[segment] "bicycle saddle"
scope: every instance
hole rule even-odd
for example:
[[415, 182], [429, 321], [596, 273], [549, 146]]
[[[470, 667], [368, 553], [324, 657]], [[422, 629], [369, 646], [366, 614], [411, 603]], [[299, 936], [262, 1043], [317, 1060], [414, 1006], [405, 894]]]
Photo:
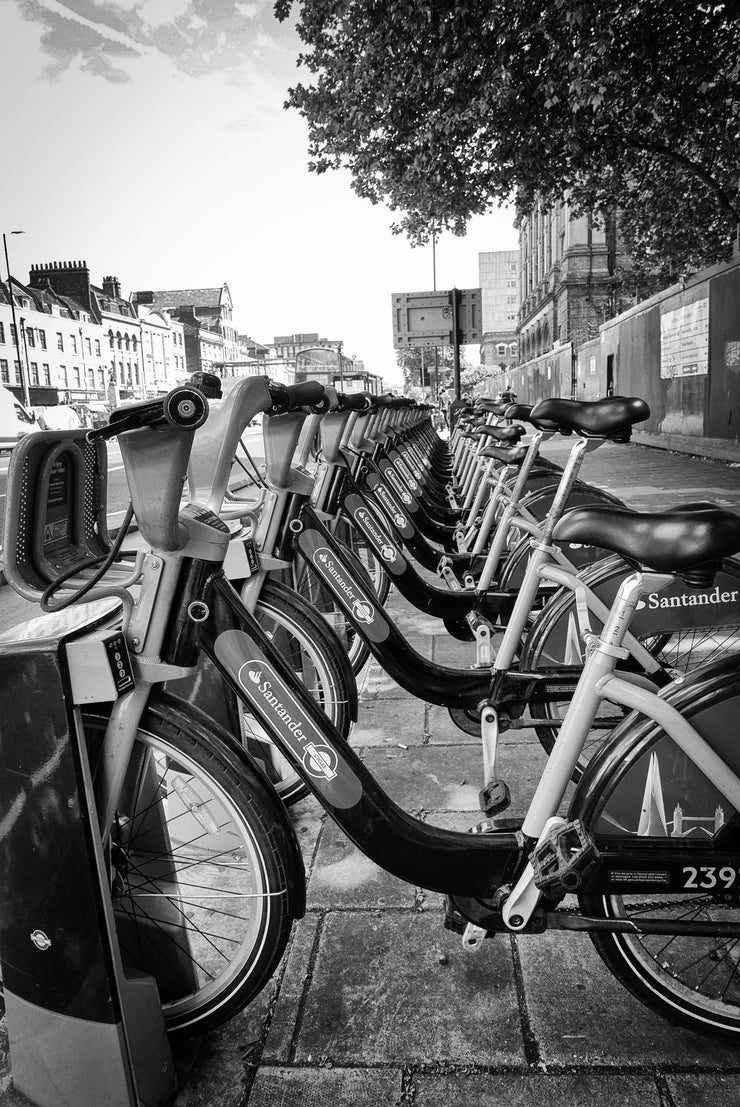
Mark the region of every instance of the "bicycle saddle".
[[532, 417], [533, 405], [523, 404], [507, 404], [504, 414], [507, 419], [520, 419], [533, 425], [537, 430], [555, 432], [561, 429], [560, 424], [548, 419], [536, 419]]
[[480, 452], [480, 456], [496, 459], [506, 464], [510, 464], [514, 465], [522, 463], [528, 451], [526, 446], [516, 446], [508, 447], [502, 446], [490, 445], [483, 448]]
[[645, 401], [636, 397], [620, 397], [614, 396], [595, 401], [580, 401], [561, 398], [543, 399], [533, 406], [530, 417], [531, 421], [545, 419], [556, 423], [561, 430], [573, 431], [587, 436], [608, 437], [616, 441], [629, 441], [632, 426], [647, 419], [651, 412]]
[[637, 512], [615, 507], [584, 507], [568, 511], [554, 527], [553, 538], [557, 541], [576, 542], [608, 549], [658, 572], [675, 572], [683, 574], [688, 570], [705, 570], [684, 576], [686, 582], [704, 586], [707, 579], [711, 582], [716, 561], [740, 551], [740, 516], [710, 504], [694, 504], [663, 512]]
[[516, 443], [525, 434], [525, 429], [520, 426], [492, 426], [487, 424], [476, 429], [473, 433], [476, 437], [491, 437], [503, 442]]
[[507, 407], [507, 403], [493, 400], [482, 399], [477, 402], [477, 408], [480, 410], [498, 415], [503, 415]]

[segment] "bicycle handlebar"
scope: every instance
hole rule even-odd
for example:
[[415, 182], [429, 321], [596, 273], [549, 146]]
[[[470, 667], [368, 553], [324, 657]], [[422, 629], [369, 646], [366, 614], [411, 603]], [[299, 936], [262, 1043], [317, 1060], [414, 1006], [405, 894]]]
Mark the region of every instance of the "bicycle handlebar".
[[178, 386], [163, 398], [114, 409], [111, 413], [108, 425], [92, 430], [87, 436], [88, 440], [109, 439], [118, 435], [145, 427], [171, 426], [193, 431], [204, 424], [208, 415], [208, 403], [203, 393], [193, 386]]
[[305, 406], [322, 405], [326, 395], [323, 383], [313, 380], [287, 386], [271, 381], [268, 385], [273, 404], [269, 414], [283, 414]]
[[364, 411], [368, 409], [372, 406], [372, 398], [364, 392], [348, 394], [338, 393], [338, 404], [339, 410], [360, 411]]

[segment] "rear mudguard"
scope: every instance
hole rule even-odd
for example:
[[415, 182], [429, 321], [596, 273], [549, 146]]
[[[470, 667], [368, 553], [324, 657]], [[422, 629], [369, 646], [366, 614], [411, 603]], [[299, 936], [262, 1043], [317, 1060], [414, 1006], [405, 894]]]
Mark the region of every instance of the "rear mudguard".
[[[601, 864], [590, 874], [582, 890], [585, 894], [672, 893], [696, 887], [696, 871], [705, 867], [716, 869], [699, 887], [737, 893], [740, 888], [740, 814], [655, 722], [633, 711], [618, 725], [588, 765], [573, 795], [569, 815], [584, 822], [601, 854]], [[740, 775], [740, 745], [737, 741], [737, 721], [740, 711], [740, 680], [736, 656], [701, 668], [663, 691], [662, 697], [674, 706], [735, 773]], [[722, 885], [716, 884], [720, 868], [725, 871]]]

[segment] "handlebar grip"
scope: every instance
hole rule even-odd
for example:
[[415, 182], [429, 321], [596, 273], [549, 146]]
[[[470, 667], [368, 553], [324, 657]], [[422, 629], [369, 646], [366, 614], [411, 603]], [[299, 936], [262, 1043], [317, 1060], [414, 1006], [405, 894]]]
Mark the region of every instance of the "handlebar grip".
[[326, 394], [323, 384], [319, 381], [313, 380], [287, 386], [276, 382], [269, 382], [268, 386], [273, 403], [269, 414], [273, 415], [289, 412], [305, 406], [317, 405], [321, 406]]
[[322, 383], [316, 380], [311, 380], [287, 386], [286, 390], [290, 401], [290, 410], [305, 406], [317, 405], [321, 405], [326, 395], [324, 387]]
[[363, 411], [367, 409], [371, 406], [371, 398], [364, 392], [348, 394], [339, 393], [338, 396], [340, 410], [359, 411]]

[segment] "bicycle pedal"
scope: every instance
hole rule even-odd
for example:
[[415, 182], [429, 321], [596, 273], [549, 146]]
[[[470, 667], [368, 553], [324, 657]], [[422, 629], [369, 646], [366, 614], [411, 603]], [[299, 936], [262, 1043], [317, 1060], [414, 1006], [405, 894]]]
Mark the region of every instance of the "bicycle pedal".
[[490, 667], [493, 662], [493, 654], [491, 642], [491, 636], [494, 628], [487, 618], [472, 610], [465, 615], [465, 620], [475, 636], [477, 654], [476, 659], [476, 667]]
[[511, 804], [511, 794], [508, 786], [503, 780], [492, 780], [486, 784], [479, 794], [479, 808], [486, 816], [490, 816], [506, 809]]
[[450, 590], [455, 593], [463, 590], [452, 569], [451, 564], [445, 562], [443, 558], [438, 567], [438, 573], [442, 576]]
[[577, 819], [554, 828], [536, 845], [530, 858], [534, 876], [534, 883], [547, 898], [560, 898], [580, 888], [589, 872], [599, 863], [601, 855], [581, 821]]

